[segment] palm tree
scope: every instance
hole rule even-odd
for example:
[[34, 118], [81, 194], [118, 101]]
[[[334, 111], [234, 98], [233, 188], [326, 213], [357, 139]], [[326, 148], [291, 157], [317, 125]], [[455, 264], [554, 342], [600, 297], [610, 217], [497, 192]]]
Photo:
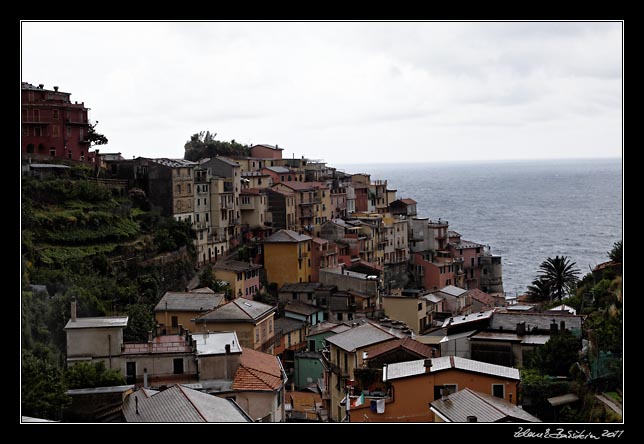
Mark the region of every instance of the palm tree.
[[530, 300], [534, 302], [540, 302], [550, 300], [551, 292], [550, 284], [542, 278], [538, 278], [532, 281], [532, 285], [527, 286], [527, 291], [526, 293]]
[[546, 261], [542, 262], [540, 266], [540, 270], [539, 279], [547, 283], [550, 288], [550, 294], [557, 299], [561, 300], [564, 294], [569, 294], [571, 290], [579, 279], [578, 277], [579, 271], [575, 266], [576, 262], [571, 262], [569, 258], [565, 256], [556, 256], [554, 259], [549, 257]]

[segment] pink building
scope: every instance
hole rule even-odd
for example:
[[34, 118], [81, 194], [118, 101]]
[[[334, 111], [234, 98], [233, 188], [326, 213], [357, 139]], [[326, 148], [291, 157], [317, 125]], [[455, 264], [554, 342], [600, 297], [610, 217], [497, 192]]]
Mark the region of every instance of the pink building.
[[275, 146], [263, 144], [253, 146], [250, 150], [251, 157], [257, 158], [268, 159], [282, 159], [282, 153], [283, 149], [278, 147], [277, 145]]
[[481, 270], [479, 258], [484, 250], [484, 245], [474, 242], [461, 239], [461, 235], [454, 231], [448, 231], [448, 250], [453, 257], [462, 261], [462, 267], [464, 274], [464, 278], [467, 288], [479, 288], [481, 275]]
[[433, 257], [432, 253], [412, 253], [412, 263], [415, 268], [415, 275], [419, 277], [419, 283], [424, 288], [428, 290], [433, 290], [447, 286], [457, 284], [456, 274], [458, 266], [457, 261], [448, 257]]

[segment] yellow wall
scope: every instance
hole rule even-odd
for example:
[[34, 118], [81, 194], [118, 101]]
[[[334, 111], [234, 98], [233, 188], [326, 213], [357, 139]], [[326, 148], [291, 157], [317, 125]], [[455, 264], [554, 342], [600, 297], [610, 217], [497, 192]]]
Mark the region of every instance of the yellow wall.
[[[408, 326], [413, 330], [415, 334], [419, 334], [420, 324], [420, 319], [426, 316], [427, 307], [425, 299], [420, 299], [408, 297], [382, 297], [383, 308], [387, 317], [404, 322]], [[420, 303], [422, 307], [420, 311], [418, 309], [418, 304]]]
[[155, 312], [155, 319], [158, 324], [168, 328], [167, 333], [170, 334], [177, 334], [176, 329], [172, 329], [172, 316], [177, 316], [178, 320], [178, 324], [182, 325], [184, 329], [190, 330], [190, 332], [195, 332], [195, 324], [191, 320], [200, 316], [203, 313], [193, 312], [185, 312], [168, 310], [168, 312], [164, 311]]
[[[242, 347], [252, 348], [258, 350], [262, 344], [274, 336], [274, 313], [272, 313], [255, 325], [249, 322], [231, 322], [227, 323], [221, 322], [216, 322], [206, 323], [206, 328], [210, 331], [235, 331]], [[197, 327], [193, 322], [191, 325], [191, 331], [195, 331], [199, 332], [203, 331], [203, 323], [199, 322]]]
[[[267, 275], [267, 279], [269, 283], [276, 282], [279, 288], [287, 283], [309, 282], [311, 274], [309, 263], [311, 243], [309, 240], [304, 242], [274, 243], [268, 243], [264, 244], [264, 265]], [[298, 256], [301, 249], [302, 255], [302, 260], [298, 261]]]

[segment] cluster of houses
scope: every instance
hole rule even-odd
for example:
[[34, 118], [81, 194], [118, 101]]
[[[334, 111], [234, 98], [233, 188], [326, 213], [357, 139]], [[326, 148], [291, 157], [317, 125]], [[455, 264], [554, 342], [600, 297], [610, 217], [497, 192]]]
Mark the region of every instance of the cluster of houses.
[[[359, 422], [410, 421], [464, 422], [539, 421], [519, 407], [519, 373], [525, 355], [563, 330], [580, 331], [582, 317], [565, 311], [539, 313], [506, 304], [503, 290], [501, 257], [491, 253], [489, 246], [466, 240], [443, 220], [418, 216], [415, 200], [398, 197], [385, 180], [372, 180], [369, 174], [348, 174], [314, 159], [282, 157], [283, 147], [262, 144], [250, 147], [250, 156], [221, 156], [194, 161], [160, 158], [123, 159], [118, 153], [89, 156], [79, 145], [69, 157], [96, 163], [107, 180], [143, 194], [162, 215], [190, 223], [196, 234], [197, 266], [211, 268], [217, 280], [226, 282], [231, 292], [221, 295], [206, 287], [166, 293], [154, 308], [156, 324], [145, 342], [129, 343], [122, 340], [128, 317], [77, 318], [75, 305], [66, 328], [68, 366], [83, 361], [103, 361], [108, 368], [119, 369], [128, 380], [125, 386], [70, 390], [73, 402], [66, 414], [69, 420], [148, 422], [342, 421]], [[46, 157], [61, 157], [59, 148], [42, 149], [37, 137], [56, 138], [47, 119], [74, 117], [68, 94], [23, 84], [23, 134], [27, 137], [22, 156], [41, 159], [41, 171], [47, 170]], [[268, 283], [277, 289], [277, 306], [256, 300]], [[53, 113], [43, 102], [61, 100], [61, 113]], [[83, 128], [89, 124], [83, 104], [77, 107]], [[248, 254], [243, 262], [235, 253], [242, 245]], [[84, 143], [86, 133], [74, 136]]]

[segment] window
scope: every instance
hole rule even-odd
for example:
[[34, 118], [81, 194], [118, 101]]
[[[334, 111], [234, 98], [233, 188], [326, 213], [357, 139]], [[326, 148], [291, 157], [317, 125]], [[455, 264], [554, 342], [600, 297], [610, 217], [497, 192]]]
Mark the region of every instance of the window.
[[281, 388], [278, 392], [277, 397], [277, 407], [279, 407], [281, 405], [282, 401], [283, 393]]
[[291, 335], [289, 332], [287, 335], [287, 347], [291, 347]]
[[187, 185], [187, 193], [191, 193], [191, 185], [189, 182]]
[[72, 159], [72, 153], [71, 149], [68, 153], [68, 158], [71, 159]]
[[342, 321], [343, 319], [343, 315], [342, 313], [338, 313], [337, 315], [337, 319], [338, 321]]
[[56, 149], [53, 147], [51, 147], [50, 150], [50, 156], [54, 157], [56, 154]]
[[349, 358], [347, 353], [345, 351], [344, 356], [344, 372], [347, 373], [348, 373], [348, 364]]
[[292, 295], [292, 300], [296, 300], [298, 299], [297, 297], [297, 293], [294, 292]]
[[174, 374], [183, 374], [184, 372], [184, 365], [183, 358], [177, 358], [173, 360]]
[[201, 202], [199, 198], [197, 200], [197, 206], [200, 206]]
[[176, 316], [172, 316], [171, 319], [171, 326], [176, 328], [177, 326], [178, 328], [178, 317]]
[[79, 141], [83, 141], [84, 139], [84, 130], [81, 128], [79, 131]]
[[29, 127], [24, 125], [23, 126], [23, 136], [29, 136]]
[[33, 121], [35, 122], [39, 122], [40, 120], [40, 110], [36, 109], [34, 109], [33, 112]]
[[255, 342], [259, 342], [259, 329], [257, 328], [255, 328]]
[[34, 136], [38, 137], [42, 136], [42, 129], [39, 127], [34, 127]]
[[205, 218], [207, 223], [209, 220], [209, 213], [205, 213]]
[[492, 384], [492, 394], [494, 397], [503, 398], [505, 397], [504, 388], [504, 384]]
[[66, 135], [67, 137], [71, 137], [71, 128], [70, 126], [66, 126]]
[[34, 153], [34, 145], [32, 144], [28, 144], [27, 147], [27, 153]]
[[59, 112], [58, 110], [54, 110], [53, 109], [52, 114], [53, 119], [58, 120], [59, 118]]
[[272, 333], [273, 331], [273, 319], [269, 319], [269, 333]]
[[422, 311], [422, 303], [418, 303], [418, 311]]
[[53, 125], [52, 128], [52, 136], [55, 137], [59, 137], [59, 126], [57, 125]]
[[204, 198], [204, 205], [207, 205], [207, 198]]
[[199, 213], [196, 213], [196, 222], [199, 222], [200, 217], [199, 219]]
[[176, 192], [177, 194], [181, 194], [181, 184], [177, 184], [176, 187]]

